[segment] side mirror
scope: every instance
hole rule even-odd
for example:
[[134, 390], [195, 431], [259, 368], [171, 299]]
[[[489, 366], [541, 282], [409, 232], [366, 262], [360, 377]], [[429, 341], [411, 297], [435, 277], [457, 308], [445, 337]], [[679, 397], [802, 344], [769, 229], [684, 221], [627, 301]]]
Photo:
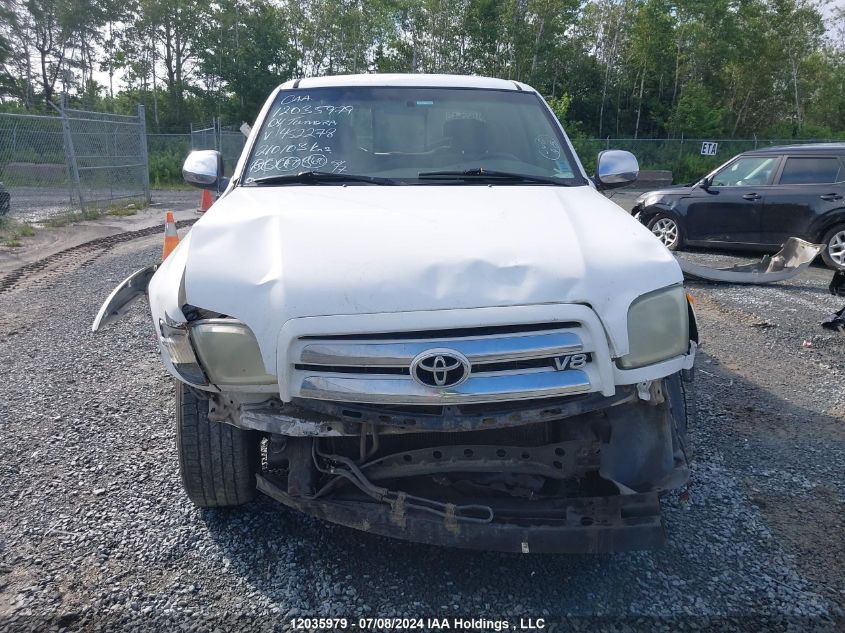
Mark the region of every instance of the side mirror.
[[224, 188], [224, 169], [222, 156], [220, 152], [213, 150], [197, 150], [191, 152], [185, 160], [182, 171], [185, 182], [199, 188], [219, 191]]
[[631, 184], [636, 181], [639, 171], [639, 166], [636, 158], [631, 152], [620, 150], [607, 150], [599, 153], [594, 181], [599, 190], [609, 189], [621, 187]]
[[702, 190], [707, 191], [711, 185], [711, 181], [710, 178], [705, 176], [705, 177], [696, 182], [692, 185], [691, 189], [701, 188]]

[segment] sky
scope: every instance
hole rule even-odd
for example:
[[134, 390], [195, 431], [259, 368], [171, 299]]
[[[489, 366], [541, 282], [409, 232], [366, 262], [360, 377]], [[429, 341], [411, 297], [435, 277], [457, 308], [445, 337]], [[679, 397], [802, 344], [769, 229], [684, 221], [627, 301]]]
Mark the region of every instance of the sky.
[[833, 0], [827, 8], [826, 12], [828, 16], [832, 15], [835, 12], [836, 8], [845, 8], [845, 0]]

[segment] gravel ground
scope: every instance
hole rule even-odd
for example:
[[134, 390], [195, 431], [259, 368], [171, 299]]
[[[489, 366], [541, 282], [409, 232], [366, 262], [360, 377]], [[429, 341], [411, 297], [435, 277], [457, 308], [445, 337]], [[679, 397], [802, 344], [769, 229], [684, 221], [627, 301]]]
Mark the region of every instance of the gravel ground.
[[[668, 546], [658, 551], [596, 556], [524, 556], [449, 550], [400, 542], [335, 526], [299, 514], [263, 497], [237, 511], [200, 511], [181, 492], [172, 430], [173, 388], [157, 356], [145, 304], [136, 304], [127, 319], [95, 336], [89, 326], [102, 299], [126, 274], [154, 260], [160, 251], [159, 239], [140, 239], [73, 270], [43, 275], [0, 296], [0, 630], [89, 629], [288, 630], [294, 616], [382, 616], [509, 618], [512, 628], [520, 616], [563, 621], [558, 630], [842, 630], [845, 622], [845, 435], [841, 361], [845, 337], [820, 329], [819, 322], [842, 303], [825, 292], [830, 273], [818, 267], [794, 282], [759, 289], [692, 284], [705, 342], [698, 366], [698, 418], [691, 437], [696, 455], [689, 490], [663, 499]], [[697, 261], [723, 262], [734, 258], [694, 252]]]

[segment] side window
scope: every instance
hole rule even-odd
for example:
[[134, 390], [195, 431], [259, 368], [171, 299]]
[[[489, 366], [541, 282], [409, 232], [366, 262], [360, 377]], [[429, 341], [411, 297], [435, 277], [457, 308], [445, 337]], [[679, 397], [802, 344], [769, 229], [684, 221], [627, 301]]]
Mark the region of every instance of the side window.
[[779, 184], [821, 184], [838, 182], [843, 179], [841, 163], [837, 157], [787, 157]]
[[712, 185], [721, 187], [766, 185], [770, 182], [779, 157], [775, 156], [769, 157], [751, 156], [737, 159], [714, 176]]

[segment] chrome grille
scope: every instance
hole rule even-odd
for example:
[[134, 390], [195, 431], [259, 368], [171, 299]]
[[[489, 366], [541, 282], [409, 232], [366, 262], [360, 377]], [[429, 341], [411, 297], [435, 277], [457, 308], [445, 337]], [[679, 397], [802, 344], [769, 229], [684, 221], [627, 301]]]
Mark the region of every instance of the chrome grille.
[[[430, 404], [465, 404], [554, 397], [592, 391], [589, 337], [574, 322], [544, 326], [532, 325], [493, 329], [492, 334], [479, 327], [457, 331], [428, 332], [386, 333], [321, 337], [313, 336], [300, 337], [292, 362], [300, 397], [354, 403], [421, 405]], [[421, 384], [411, 377], [410, 366], [417, 356], [436, 349], [450, 350], [465, 356], [470, 364], [470, 372], [465, 381], [453, 387], [437, 387]], [[572, 354], [585, 355], [586, 365], [577, 369], [556, 369], [555, 360]]]
[[554, 357], [583, 351], [579, 337], [570, 331], [544, 334], [511, 335], [486, 338], [444, 339], [411, 341], [375, 342], [335, 341], [307, 343], [301, 354], [300, 363], [308, 365], [330, 365], [356, 367], [408, 367], [417, 355], [430, 349], [440, 347], [452, 349], [465, 355], [473, 365], [485, 363], [496, 363]]

